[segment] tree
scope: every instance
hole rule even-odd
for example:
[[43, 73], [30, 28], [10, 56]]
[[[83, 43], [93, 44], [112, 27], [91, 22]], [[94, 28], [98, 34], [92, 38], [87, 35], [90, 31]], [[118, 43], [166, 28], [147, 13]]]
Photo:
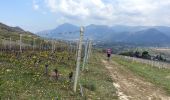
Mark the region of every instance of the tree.
[[142, 58], [147, 59], [151, 59], [151, 57], [148, 51], [143, 51], [142, 54]]
[[134, 57], [140, 58], [141, 57], [140, 52], [136, 51], [134, 55], [136, 56]]

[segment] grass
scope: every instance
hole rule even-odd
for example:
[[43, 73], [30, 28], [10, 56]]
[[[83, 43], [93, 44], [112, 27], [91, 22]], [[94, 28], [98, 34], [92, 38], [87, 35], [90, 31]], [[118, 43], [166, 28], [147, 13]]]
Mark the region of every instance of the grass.
[[[8, 99], [17, 100], [34, 99], [39, 100], [49, 100], [59, 98], [59, 100], [61, 99], [68, 100], [72, 99], [73, 100], [83, 100], [90, 99], [90, 98], [94, 100], [99, 99], [99, 98], [103, 100], [113, 100], [113, 98], [117, 99], [117, 96], [113, 96], [116, 94], [116, 89], [112, 86], [112, 81], [106, 69], [104, 68], [96, 54], [90, 59], [90, 63], [87, 65], [89, 69], [90, 70], [81, 72], [80, 80], [79, 80], [83, 87], [84, 95], [84, 97], [81, 97], [80, 93], [80, 89], [78, 85], [77, 93], [74, 93], [72, 87], [73, 89], [73, 83], [71, 83], [67, 80], [68, 78], [68, 73], [75, 70], [75, 61], [74, 54], [71, 54], [71, 55], [67, 52], [57, 52], [53, 54], [47, 51], [48, 52], [45, 51], [41, 52], [25, 52], [19, 55], [17, 55], [14, 53], [10, 53], [8, 54], [4, 53], [0, 53], [0, 99], [4, 100]], [[56, 68], [59, 70], [60, 74], [62, 74], [60, 79], [58, 81], [50, 80], [48, 76], [44, 75], [45, 70], [44, 65], [46, 64], [50, 65], [49, 66], [49, 72]], [[71, 57], [69, 61], [68, 57]], [[35, 63], [36, 61], [37, 65]]]
[[81, 76], [81, 82], [85, 89], [85, 93], [91, 92], [91, 97], [89, 94], [87, 97], [93, 100], [99, 99], [104, 100], [111, 100], [118, 99], [117, 95], [116, 94], [116, 90], [114, 86], [113, 85], [113, 81], [110, 75], [109, 74], [107, 68], [106, 70], [104, 66], [101, 62], [101, 60], [98, 54], [96, 52], [96, 54], [94, 53], [92, 57], [92, 59], [90, 59], [90, 62], [88, 66], [87, 64], [88, 68], [88, 71], [84, 71]]
[[164, 88], [167, 92], [168, 95], [170, 95], [170, 70], [168, 69], [160, 69], [156, 67], [151, 67], [151, 66], [136, 62], [130, 62], [126, 60], [116, 57], [113, 57], [113, 60], [122, 65], [126, 68], [130, 70], [136, 74], [143, 77], [148, 81], [160, 87]]
[[[54, 62], [48, 58], [43, 57], [39, 57], [39, 55], [43, 56], [43, 54], [37, 53], [34, 54], [31, 58], [27, 58], [27, 56], [31, 54], [30, 53], [26, 54], [27, 53], [23, 53], [17, 60], [14, 55], [10, 56], [11, 55], [6, 55], [7, 58], [4, 58], [4, 56], [1, 56], [1, 60], [0, 71], [0, 98], [3, 99], [17, 99], [21, 100], [26, 99], [50, 99], [58, 97], [60, 98], [69, 97], [75, 97], [78, 99], [82, 98], [77, 94], [76, 94], [72, 96], [73, 93], [71, 87], [72, 89], [72, 83], [69, 83], [68, 80], [64, 80], [68, 75], [68, 74], [71, 70], [71, 68], [66, 66], [73, 62], [74, 61], [67, 63], [67, 65], [57, 64], [60, 62]], [[48, 76], [44, 75], [44, 67], [45, 63], [49, 63], [49, 72], [56, 68], [58, 68], [58, 69], [62, 75], [63, 80], [61, 81], [54, 81], [50, 80]], [[40, 62], [37, 69], [33, 64], [35, 59], [38, 60], [38, 59], [42, 59], [42, 60], [41, 64]], [[6, 62], [1, 62], [4, 60]], [[67, 57], [68, 53], [67, 55], [64, 55]], [[44, 53], [47, 54], [49, 53]]]

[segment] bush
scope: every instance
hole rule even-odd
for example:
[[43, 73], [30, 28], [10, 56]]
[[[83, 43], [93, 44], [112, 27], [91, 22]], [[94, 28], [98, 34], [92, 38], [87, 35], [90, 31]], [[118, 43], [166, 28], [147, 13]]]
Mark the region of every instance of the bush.
[[134, 55], [135, 54], [131, 51], [127, 52], [125, 52], [118, 54], [120, 55], [133, 57]]
[[86, 82], [88, 83], [84, 83], [83, 86], [84, 87], [92, 91], [95, 91], [96, 90], [96, 86], [94, 82]]

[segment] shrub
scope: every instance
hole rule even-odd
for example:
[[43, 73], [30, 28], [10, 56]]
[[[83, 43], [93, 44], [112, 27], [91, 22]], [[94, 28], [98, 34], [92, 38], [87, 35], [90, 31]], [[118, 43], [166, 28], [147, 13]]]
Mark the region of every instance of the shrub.
[[94, 82], [86, 82], [88, 83], [84, 83], [83, 86], [84, 87], [92, 91], [95, 91], [96, 90], [96, 86]]

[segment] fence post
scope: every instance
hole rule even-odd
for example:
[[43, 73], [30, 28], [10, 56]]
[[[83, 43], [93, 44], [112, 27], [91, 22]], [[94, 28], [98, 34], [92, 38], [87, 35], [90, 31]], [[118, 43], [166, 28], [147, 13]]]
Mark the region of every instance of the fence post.
[[92, 54], [92, 40], [90, 40], [89, 47], [89, 59]]
[[85, 50], [84, 54], [85, 52], [83, 62], [82, 70], [84, 70], [85, 65], [86, 63], [87, 57], [88, 45], [89, 45], [88, 38], [85, 45]]
[[78, 54], [79, 42], [77, 40], [76, 45], [76, 55], [75, 59], [77, 59]]
[[22, 34], [20, 34], [20, 52], [22, 52]]
[[10, 38], [10, 51], [11, 49], [11, 36]]
[[51, 48], [52, 52], [51, 50], [52, 54], [54, 51], [54, 42], [55, 41], [51, 40]]
[[78, 51], [77, 62], [76, 67], [76, 71], [75, 75], [74, 84], [73, 91], [76, 92], [77, 84], [78, 79], [79, 75], [80, 66], [81, 56], [82, 45], [83, 35], [84, 29], [82, 26], [80, 29], [80, 37]]
[[35, 49], [35, 37], [33, 40], [33, 52]]
[[54, 51], [56, 51], [56, 41], [54, 39]]
[[82, 85], [80, 84], [79, 83], [80, 87], [80, 91], [82, 98], [84, 96], [83, 89]]
[[[91, 40], [90, 40], [88, 45], [88, 49], [87, 54], [86, 63], [88, 63], [88, 59], [90, 58], [90, 54], [91, 50], [90, 52], [91, 48]], [[88, 71], [88, 66], [87, 69]]]
[[70, 40], [69, 45], [71, 54], [72, 52], [72, 44]]

